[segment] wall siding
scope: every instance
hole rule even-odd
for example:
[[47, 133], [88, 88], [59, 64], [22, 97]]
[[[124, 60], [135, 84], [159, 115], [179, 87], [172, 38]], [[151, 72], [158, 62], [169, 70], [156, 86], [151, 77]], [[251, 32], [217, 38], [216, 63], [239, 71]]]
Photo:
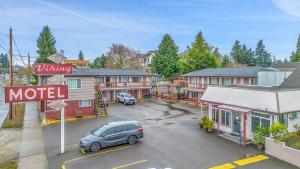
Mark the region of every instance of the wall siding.
[[85, 100], [94, 99], [95, 95], [95, 78], [93, 77], [68, 77], [65, 79], [75, 79], [80, 78], [81, 80], [81, 88], [79, 89], [69, 89], [69, 99], [67, 100]]

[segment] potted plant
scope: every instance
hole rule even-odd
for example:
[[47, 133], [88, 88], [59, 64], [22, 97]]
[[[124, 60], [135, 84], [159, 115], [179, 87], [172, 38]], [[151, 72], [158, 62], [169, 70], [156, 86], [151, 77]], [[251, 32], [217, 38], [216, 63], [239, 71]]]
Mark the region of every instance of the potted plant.
[[200, 128], [204, 128], [205, 129], [204, 125], [205, 127], [208, 121], [209, 120], [207, 116], [203, 116], [205, 117], [202, 117], [199, 124]]
[[265, 138], [268, 134], [266, 127], [265, 129], [261, 124], [259, 125], [258, 125], [254, 131], [253, 138], [254, 140], [253, 141], [256, 146], [257, 146], [258, 150], [262, 150], [264, 146], [265, 142]]
[[206, 128], [207, 126], [207, 130], [210, 134], [211, 133], [213, 132], [214, 122], [213, 120], [208, 120], [206, 126], [207, 124]]

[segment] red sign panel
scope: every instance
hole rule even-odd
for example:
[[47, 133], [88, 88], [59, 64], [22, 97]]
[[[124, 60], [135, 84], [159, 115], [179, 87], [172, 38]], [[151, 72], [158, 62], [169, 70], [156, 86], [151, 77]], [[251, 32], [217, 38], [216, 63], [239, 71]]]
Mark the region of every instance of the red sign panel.
[[72, 72], [72, 65], [68, 64], [55, 64], [44, 63], [40, 64], [35, 64], [34, 66], [36, 75], [37, 74], [71, 74]]
[[66, 85], [51, 85], [47, 86], [34, 86], [14, 87], [5, 87], [5, 103], [22, 102], [34, 101], [49, 100], [53, 100], [68, 99], [68, 86]]

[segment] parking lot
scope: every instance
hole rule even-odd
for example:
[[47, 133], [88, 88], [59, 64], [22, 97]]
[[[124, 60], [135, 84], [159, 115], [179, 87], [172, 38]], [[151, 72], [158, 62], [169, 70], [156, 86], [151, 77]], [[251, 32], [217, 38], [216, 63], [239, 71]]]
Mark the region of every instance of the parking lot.
[[[200, 115], [200, 108], [195, 106], [174, 102], [156, 101], [158, 102], [141, 102], [131, 106], [119, 104], [112, 104], [109, 108], [109, 117], [89, 119], [66, 123], [65, 130], [66, 152], [62, 155], [59, 154], [60, 150], [60, 123], [43, 127], [46, 148], [49, 164], [52, 169], [64, 168], [71, 169], [119, 169], [123, 168], [130, 169], [162, 169], [166, 168], [177, 169], [205, 169], [228, 163], [231, 163], [244, 157], [245, 154], [262, 154], [253, 146], [241, 146], [218, 137], [214, 134], [210, 134], [200, 129], [198, 124]], [[104, 149], [96, 153], [82, 153], [79, 149], [78, 144], [81, 135], [102, 124], [112, 121], [117, 121], [120, 120], [138, 120], [144, 126], [144, 138], [134, 145], [122, 145]], [[268, 159], [243, 166], [233, 165], [237, 168], [248, 169], [294, 169], [298, 168], [278, 160], [270, 157]]]

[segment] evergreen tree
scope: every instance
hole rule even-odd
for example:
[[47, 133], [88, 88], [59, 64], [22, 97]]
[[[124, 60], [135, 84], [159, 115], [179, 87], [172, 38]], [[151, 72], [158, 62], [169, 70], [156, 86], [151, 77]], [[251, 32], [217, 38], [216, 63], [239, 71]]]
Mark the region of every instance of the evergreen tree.
[[159, 45], [157, 50], [154, 55], [151, 66], [152, 71], [159, 74], [163, 75], [166, 78], [171, 78], [179, 74], [179, 69], [177, 65], [178, 60], [180, 59], [180, 55], [178, 53], [178, 48], [172, 38], [169, 34], [165, 34], [160, 44]]
[[255, 52], [250, 48], [246, 51], [247, 62], [245, 63], [249, 66], [255, 66], [256, 64], [255, 56]]
[[296, 51], [291, 53], [293, 54], [290, 56], [291, 63], [292, 62], [300, 62], [300, 33], [299, 35], [296, 47]]
[[270, 66], [272, 62], [271, 58], [271, 54], [266, 51], [265, 46], [263, 43], [263, 40], [259, 40], [256, 47], [255, 53], [256, 61], [256, 65], [264, 67], [266, 67]]
[[97, 58], [93, 61], [94, 62], [89, 65], [91, 68], [104, 68], [105, 66], [105, 65], [107, 58], [103, 53], [102, 56], [98, 57], [100, 56], [96, 57]]
[[8, 55], [6, 54], [2, 54], [1, 52], [0, 57], [0, 67], [3, 68], [9, 68], [9, 62]]
[[78, 60], [82, 60], [80, 61], [84, 60], [84, 56], [82, 50], [80, 50], [78, 58]]
[[229, 64], [230, 63], [229, 56], [228, 55], [224, 55], [222, 59], [221, 66], [222, 67], [223, 67]]
[[42, 32], [41, 32], [39, 37], [37, 41], [37, 45], [38, 49], [37, 52], [39, 56], [38, 57], [36, 61], [38, 63], [46, 63], [50, 61], [47, 58], [47, 57], [56, 53], [56, 50], [55, 45], [56, 41], [50, 30], [50, 28], [46, 25], [45, 27], [44, 25]]
[[240, 43], [240, 41], [236, 40], [231, 50], [230, 55], [232, 59], [233, 59], [235, 63], [241, 64], [242, 62], [242, 47]]
[[240, 41], [236, 40], [232, 48], [232, 50], [230, 54], [233, 59], [235, 63], [240, 64], [245, 64], [249, 66], [251, 66], [255, 65], [255, 62], [254, 53], [250, 47], [249, 50], [245, 44], [242, 44], [241, 46]]
[[213, 54], [217, 60], [219, 66], [220, 64], [221, 66], [222, 60], [222, 56], [219, 51], [217, 47], [215, 47], [213, 53]]
[[212, 47], [209, 46], [202, 35], [202, 32], [199, 32], [196, 36], [195, 41], [193, 42], [191, 47], [181, 59], [179, 63], [182, 73], [185, 73], [198, 70], [201, 69], [218, 67], [218, 58], [217, 58], [219, 54], [212, 52]]

